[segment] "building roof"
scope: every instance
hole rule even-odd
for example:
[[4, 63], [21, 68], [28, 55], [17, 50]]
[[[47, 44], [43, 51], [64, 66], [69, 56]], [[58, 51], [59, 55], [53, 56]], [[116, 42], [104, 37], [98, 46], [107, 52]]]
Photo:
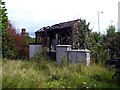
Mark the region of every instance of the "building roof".
[[71, 27], [80, 20], [78, 19], [75, 20], [66, 22], [64, 22], [57, 24], [51, 26], [43, 27], [34, 33], [38, 32], [41, 32], [47, 30], [58, 30], [66, 28]]

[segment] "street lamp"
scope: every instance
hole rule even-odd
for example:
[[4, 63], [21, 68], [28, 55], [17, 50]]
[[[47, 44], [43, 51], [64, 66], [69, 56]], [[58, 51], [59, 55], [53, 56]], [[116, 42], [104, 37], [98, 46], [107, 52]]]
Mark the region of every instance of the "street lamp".
[[[100, 34], [100, 19], [99, 14], [99, 10], [98, 12], [98, 31]], [[104, 13], [102, 12], [100, 12], [100, 13]]]

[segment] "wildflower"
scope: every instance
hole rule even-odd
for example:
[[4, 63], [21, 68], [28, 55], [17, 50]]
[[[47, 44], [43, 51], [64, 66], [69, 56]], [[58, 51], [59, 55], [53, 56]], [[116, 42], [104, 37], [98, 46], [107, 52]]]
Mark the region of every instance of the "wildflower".
[[86, 85], [86, 82], [83, 82], [83, 85]]
[[96, 86], [96, 84], [92, 84], [92, 87], [95, 88]]
[[85, 87], [88, 88], [90, 87]]
[[94, 84], [94, 87], [96, 87], [96, 84]]
[[86, 88], [86, 82], [83, 82], [83, 87]]

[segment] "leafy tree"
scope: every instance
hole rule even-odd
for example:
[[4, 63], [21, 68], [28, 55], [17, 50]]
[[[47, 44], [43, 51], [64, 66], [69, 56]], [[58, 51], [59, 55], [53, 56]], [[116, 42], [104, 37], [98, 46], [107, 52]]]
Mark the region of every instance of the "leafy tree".
[[16, 30], [13, 25], [9, 22], [8, 27], [8, 31], [12, 42], [12, 46], [13, 46], [11, 51], [14, 51], [12, 52], [14, 56], [14, 57], [11, 58], [23, 58], [28, 57], [28, 48], [25, 42], [23, 37], [20, 35], [16, 33]]
[[120, 55], [118, 54], [120, 50], [120, 40], [119, 42], [120, 38], [120, 32], [115, 32], [116, 28], [115, 30], [115, 26], [111, 25], [107, 28], [107, 34], [105, 40], [105, 48], [108, 52], [110, 57], [110, 59], [115, 57], [118, 56]]
[[94, 61], [93, 62], [97, 63], [95, 64], [99, 63], [103, 63], [104, 59], [105, 61], [106, 55], [106, 51], [105, 53], [103, 46], [104, 48], [104, 41], [105, 35], [103, 35], [99, 33], [95, 32], [91, 32], [89, 38], [90, 38], [89, 41], [90, 46], [91, 56], [92, 59], [90, 59]]
[[91, 31], [89, 28], [90, 23], [87, 23], [86, 20], [84, 20], [80, 19], [75, 28], [74, 37], [74, 45], [72, 45], [76, 48], [83, 49], [89, 48], [88, 37], [88, 36]]
[[35, 42], [35, 38], [33, 38], [29, 36], [22, 36], [24, 40], [26, 45], [29, 45], [29, 43], [34, 43]]
[[115, 29], [116, 31], [115, 26], [111, 25], [106, 29], [107, 31], [107, 37], [111, 37], [115, 35]]
[[99, 44], [100, 34], [96, 32], [91, 32], [90, 35], [90, 39], [89, 40], [91, 53], [92, 59], [96, 62], [94, 63], [98, 63], [98, 57], [99, 53], [98, 50], [99, 48], [97, 47], [101, 44]]
[[2, 43], [0, 43], [1, 44], [3, 45], [1, 45], [0, 49], [2, 52], [2, 58], [9, 58], [13, 59], [18, 58], [28, 57], [28, 47], [25, 46], [25, 43], [22, 37], [16, 33], [16, 29], [14, 27], [10, 22], [8, 19], [7, 12], [6, 14], [7, 9], [5, 7], [5, 2], [2, 2], [1, 0], [0, 5], [0, 12], [1, 10], [0, 15], [1, 15], [0, 18], [1, 22], [0, 23], [0, 28], [2, 32], [1, 34], [0, 32], [0, 40], [2, 40]]
[[[2, 2], [1, 0], [0, 5], [1, 3], [0, 7], [1, 11], [0, 9], [1, 13], [0, 16], [1, 14], [0, 18], [1, 22], [0, 27], [2, 30], [1, 29], [2, 33], [2, 36], [1, 34], [2, 38], [2, 44], [1, 42], [2, 46], [1, 44], [2, 48], [2, 57], [4, 58], [5, 57], [9, 57], [10, 56], [9, 52], [10, 54], [10, 50], [12, 46], [11, 41], [9, 37], [8, 30], [7, 32], [8, 24], [8, 17], [6, 12], [7, 10], [5, 7], [5, 2]], [[8, 54], [9, 54], [9, 55], [8, 56]]]
[[13, 57], [15, 53], [14, 54], [12, 40], [11, 40], [8, 30], [8, 17], [6, 12], [7, 10], [5, 7], [5, 2], [2, 2], [1, 0], [1, 15], [0, 13], [1, 17], [0, 16], [1, 20], [1, 25], [0, 26], [2, 27], [0, 27], [2, 30], [1, 29], [2, 33], [1, 37], [2, 35], [2, 57], [5, 58]]
[[115, 53], [117, 57], [120, 57], [120, 32], [117, 32], [115, 36], [115, 40], [116, 44], [115, 42], [116, 48], [116, 53]]
[[90, 34], [90, 38], [89, 42], [90, 44], [90, 48], [92, 60], [96, 61], [94, 62], [97, 63], [102, 63], [107, 60], [112, 59], [110, 58], [120, 57], [120, 44], [119, 42], [120, 38], [120, 34], [119, 32], [115, 32], [115, 26], [111, 25], [106, 29], [107, 31], [107, 35], [103, 35], [99, 33], [95, 32], [91, 32]]

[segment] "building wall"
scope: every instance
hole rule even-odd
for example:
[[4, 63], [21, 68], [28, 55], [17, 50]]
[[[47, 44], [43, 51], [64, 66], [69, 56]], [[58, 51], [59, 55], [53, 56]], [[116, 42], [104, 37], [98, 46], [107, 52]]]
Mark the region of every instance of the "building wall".
[[118, 30], [120, 33], [120, 0], [118, 3]]

